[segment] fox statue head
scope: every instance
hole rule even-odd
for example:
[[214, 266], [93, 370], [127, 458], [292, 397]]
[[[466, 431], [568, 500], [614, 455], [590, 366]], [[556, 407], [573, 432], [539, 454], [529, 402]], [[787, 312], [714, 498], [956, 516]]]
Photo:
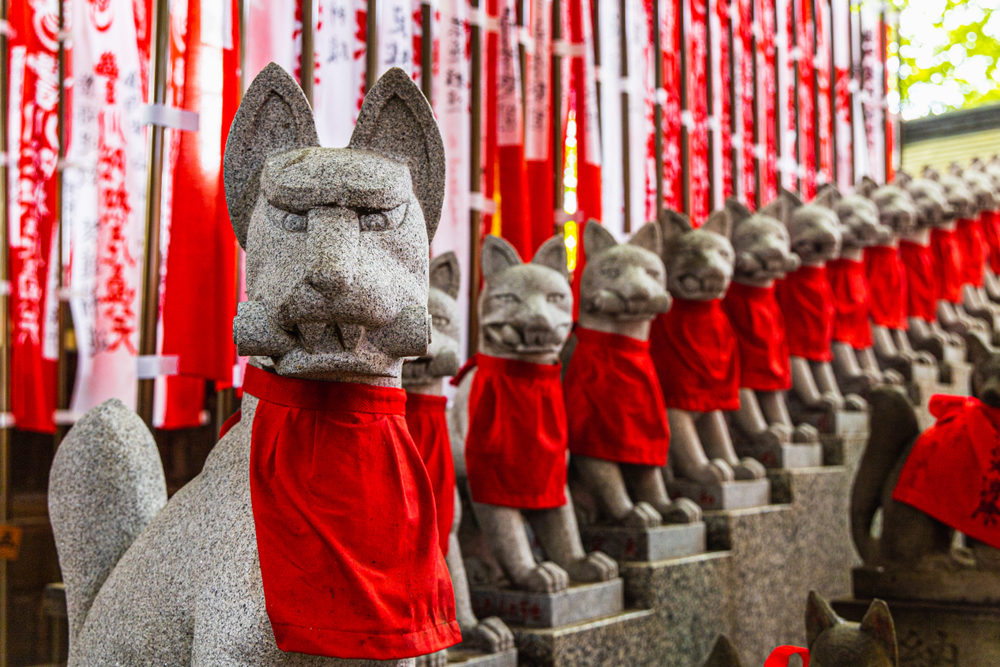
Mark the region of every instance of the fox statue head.
[[[782, 218], [789, 232], [792, 252], [799, 256], [803, 265], [821, 266], [827, 261], [839, 257], [842, 244], [842, 233], [839, 219], [832, 209], [832, 196], [828, 194], [804, 205], [798, 196], [786, 190], [782, 190], [778, 199], [784, 202], [784, 214]], [[769, 208], [777, 202], [768, 205], [765, 210]]]
[[838, 616], [824, 599], [812, 590], [808, 598], [806, 614], [806, 631], [810, 656], [810, 665], [817, 667], [898, 667], [898, 652], [895, 626], [887, 604], [880, 600], [873, 600], [860, 624], [849, 622]]
[[790, 236], [783, 222], [786, 216], [786, 201], [780, 198], [756, 214], [752, 213], [737, 200], [732, 198], [726, 200], [726, 207], [733, 220], [731, 241], [735, 251], [734, 281], [742, 284], [765, 286], [774, 280], [784, 278], [786, 274], [797, 269], [800, 264], [799, 257], [790, 251]]
[[857, 189], [860, 194], [870, 199], [877, 207], [881, 224], [891, 229], [894, 234], [901, 234], [909, 232], [915, 228], [917, 221], [917, 212], [915, 204], [909, 194], [905, 191], [900, 183], [887, 184], [880, 186], [868, 176], [864, 176]]
[[398, 385], [403, 359], [426, 354], [431, 327], [428, 311], [428, 246], [438, 224], [443, 203], [445, 166], [442, 140], [429, 105], [419, 89], [401, 69], [389, 70], [366, 95], [348, 148], [320, 148], [311, 108], [293, 78], [272, 62], [252, 82], [233, 121], [224, 156], [224, 177], [227, 203], [235, 235], [247, 254], [247, 302], [240, 303], [233, 334], [240, 354], [266, 357], [280, 375]]
[[892, 229], [882, 223], [876, 204], [867, 197], [860, 193], [844, 195], [832, 184], [826, 184], [818, 192], [814, 202], [818, 203], [823, 202], [836, 213], [841, 223], [842, 241], [842, 250], [855, 250], [866, 247], [888, 243], [892, 237]]
[[725, 209], [713, 212], [701, 227], [695, 228], [687, 215], [666, 209], [659, 221], [664, 240], [662, 256], [667, 272], [667, 288], [673, 297], [695, 301], [708, 301], [724, 297], [733, 276], [735, 253], [730, 238], [733, 225], [729, 211]]
[[455, 375], [459, 369], [459, 358], [460, 314], [457, 300], [460, 288], [460, 265], [455, 252], [448, 252], [434, 258], [430, 263], [429, 276], [428, 309], [432, 319], [432, 335], [426, 354], [404, 363], [402, 371], [402, 382], [404, 387], [423, 385], [444, 377]]

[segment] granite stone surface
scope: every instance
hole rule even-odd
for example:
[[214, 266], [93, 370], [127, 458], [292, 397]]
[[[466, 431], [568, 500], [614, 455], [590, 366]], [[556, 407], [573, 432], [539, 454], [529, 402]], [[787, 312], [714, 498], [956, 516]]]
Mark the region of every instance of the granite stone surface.
[[695, 523], [642, 528], [597, 525], [581, 526], [581, 535], [586, 549], [602, 551], [618, 561], [656, 561], [699, 554], [705, 552], [706, 533], [705, 524], [700, 521]]
[[537, 593], [496, 586], [472, 586], [470, 590], [473, 609], [478, 617], [496, 616], [510, 624], [531, 627], [559, 627], [620, 613], [624, 609], [623, 582], [619, 577], [610, 581], [575, 585], [553, 593]]
[[614, 667], [621, 666], [638, 667], [663, 665], [667, 650], [656, 633], [656, 628], [651, 622], [654, 615], [652, 611], [632, 611], [609, 617], [559, 628], [543, 629], [514, 628], [520, 665], [526, 667]]
[[866, 566], [855, 568], [852, 573], [853, 589], [854, 596], [859, 599], [879, 598], [889, 600], [934, 602], [946, 604], [985, 605], [1000, 610], [1000, 571], [973, 569], [944, 569], [921, 571], [897, 568], [881, 568]]
[[744, 480], [704, 484], [685, 479], [675, 479], [666, 483], [671, 497], [684, 497], [696, 502], [703, 510], [730, 510], [764, 506], [770, 501], [770, 489], [767, 479]]

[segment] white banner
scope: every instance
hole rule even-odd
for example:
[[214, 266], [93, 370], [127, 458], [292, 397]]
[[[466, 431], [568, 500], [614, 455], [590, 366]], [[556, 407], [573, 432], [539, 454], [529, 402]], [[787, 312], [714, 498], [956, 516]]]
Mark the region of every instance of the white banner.
[[524, 134], [522, 111], [520, 69], [516, 31], [516, 6], [514, 0], [502, 0], [500, 6], [497, 60], [497, 147], [510, 146], [522, 145]]
[[549, 158], [551, 151], [551, 38], [552, 5], [550, 0], [530, 0], [530, 29], [532, 48], [527, 54], [526, 77], [527, 98], [525, 102], [526, 106], [525, 141], [525, 159], [531, 161], [544, 161]]
[[655, 211], [655, 155], [652, 169], [649, 164], [651, 153], [649, 146], [653, 133], [652, 113], [654, 100], [650, 24], [644, 0], [629, 0], [625, 3], [626, 9], [625, 24], [628, 30], [626, 42], [627, 47], [629, 111], [628, 123], [629, 129], [629, 160], [630, 224], [632, 230], [637, 230], [648, 221], [647, 212], [649, 205], [649, 179], [652, 178], [653, 196], [652, 200]]
[[863, 172], [882, 184], [885, 179], [884, 93], [885, 87], [881, 49], [882, 37], [882, 24], [878, 13], [881, 3], [876, 4], [870, 1], [863, 3], [860, 11], [861, 49], [861, 69], [862, 87], [861, 102], [863, 113], [863, 126], [866, 139], [867, 157]]
[[381, 0], [377, 4], [378, 76], [393, 67], [399, 67], [412, 76], [414, 60], [413, 48], [414, 42], [413, 0]]
[[[345, 147], [349, 142], [364, 94], [365, 74], [364, 31], [366, 12], [363, 0], [319, 0], [318, 25], [315, 35], [316, 64], [313, 101], [320, 144], [327, 147]], [[410, 32], [410, 50], [404, 55], [412, 65], [412, 32]], [[380, 62], [387, 62], [388, 52], [384, 54], [380, 51]]]
[[624, 188], [623, 161], [624, 157], [622, 141], [621, 63], [620, 40], [616, 38], [620, 33], [621, 25], [620, 2], [598, 2], [598, 17], [600, 40], [600, 55], [601, 69], [599, 73], [601, 106], [602, 172], [602, 224], [621, 240], [624, 236]]

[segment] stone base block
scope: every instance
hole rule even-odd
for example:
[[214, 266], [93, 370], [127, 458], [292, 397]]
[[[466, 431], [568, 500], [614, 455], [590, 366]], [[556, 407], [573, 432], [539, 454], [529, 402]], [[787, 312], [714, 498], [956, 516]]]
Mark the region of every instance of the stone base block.
[[[899, 667], [994, 667], [1000, 664], [1000, 608], [992, 607], [913, 602], [889, 600], [887, 602], [895, 623], [899, 650]], [[861, 620], [871, 600], [837, 600], [833, 604], [834, 610], [846, 619], [857, 622]]]
[[581, 534], [586, 551], [601, 551], [619, 561], [656, 561], [693, 555], [703, 553], [706, 547], [706, 530], [703, 521], [690, 524], [667, 525], [651, 529], [597, 525], [581, 526]]
[[671, 498], [686, 497], [697, 503], [705, 510], [728, 510], [743, 509], [764, 506], [770, 503], [770, 486], [767, 479], [726, 482], [708, 485], [682, 479], [675, 479], [667, 483], [668, 492]]
[[971, 365], [963, 361], [952, 361], [941, 365], [941, 385], [939, 393], [943, 393], [961, 396], [969, 395], [970, 391]]
[[558, 628], [544, 629], [513, 627], [520, 665], [524, 667], [617, 667], [621, 666], [638, 667], [663, 665], [667, 656], [658, 640], [655, 627], [651, 622], [655, 612], [644, 610], [624, 613], [605, 618]]
[[792, 469], [818, 467], [823, 465], [823, 449], [821, 443], [797, 443], [795, 444], [782, 444], [775, 446], [756, 446], [742, 450], [739, 454], [749, 456], [761, 462], [765, 467], [780, 469]]
[[447, 651], [448, 664], [458, 667], [517, 667], [518, 661], [518, 654], [516, 648], [493, 654], [486, 654], [467, 651], [459, 649], [452, 649]]
[[808, 423], [815, 427], [823, 434], [832, 434], [844, 437], [851, 437], [863, 434], [867, 434], [869, 426], [867, 410], [858, 412], [842, 410], [830, 412], [826, 411], [804, 410], [795, 415], [797, 423]]
[[859, 599], [883, 599], [993, 606], [1000, 610], [1000, 572], [973, 570], [918, 572], [911, 570], [899, 570], [865, 567], [854, 568], [852, 577], [854, 596]]
[[624, 608], [623, 583], [621, 577], [611, 581], [589, 584], [572, 585], [567, 589], [554, 593], [536, 593], [492, 586], [473, 586], [470, 591], [473, 610], [477, 617], [497, 616], [509, 624], [528, 627], [545, 628], [560, 627], [621, 613]]
[[966, 351], [963, 345], [956, 345], [944, 344], [944, 350], [943, 361], [946, 363], [965, 363]]

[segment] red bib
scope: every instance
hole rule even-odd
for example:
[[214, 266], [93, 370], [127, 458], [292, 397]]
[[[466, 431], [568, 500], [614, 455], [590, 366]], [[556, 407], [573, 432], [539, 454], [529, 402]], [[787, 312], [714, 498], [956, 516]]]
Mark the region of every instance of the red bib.
[[569, 428], [569, 449], [572, 454], [597, 458], [623, 463], [663, 467], [666, 463], [670, 437], [663, 396], [649, 352], [649, 343], [626, 336], [596, 331], [578, 327], [575, 332], [577, 343], [563, 381]]
[[565, 491], [567, 476], [567, 421], [559, 365], [545, 365], [478, 354], [475, 358], [476, 372], [473, 378], [468, 405], [469, 430], [466, 440], [466, 468], [472, 499], [479, 503], [525, 509], [549, 509], [566, 505]]
[[454, 514], [455, 475], [446, 414], [447, 397], [407, 392], [406, 411], [405, 417], [409, 432], [422, 458], [433, 488], [437, 512], [438, 535], [443, 555], [447, 555]]
[[930, 247], [906, 240], [901, 240], [899, 248], [900, 259], [903, 265], [905, 273], [907, 316], [921, 319], [929, 323], [937, 322], [936, 312], [938, 287], [938, 278], [935, 272], [933, 253]]
[[936, 228], [931, 230], [931, 246], [934, 262], [934, 271], [937, 278], [937, 299], [957, 304], [962, 302], [962, 259], [955, 231]]
[[816, 362], [828, 362], [832, 360], [831, 344], [833, 337], [834, 321], [836, 312], [833, 294], [828, 280], [826, 267], [803, 266], [777, 283], [776, 293], [786, 324], [786, 332], [790, 354]]
[[996, 211], [986, 211], [981, 214], [981, 225], [987, 250], [988, 259], [991, 271], [995, 274], [1000, 274], [1000, 212]]
[[734, 411], [739, 409], [739, 357], [736, 336], [719, 300], [701, 301], [675, 298], [670, 311], [657, 317], [652, 323], [650, 338], [651, 353], [667, 407], [694, 412]]
[[452, 583], [438, 541], [433, 489], [421, 458], [407, 430], [404, 412], [406, 398], [404, 390], [360, 384], [292, 379], [247, 366], [243, 389], [259, 399], [252, 427], [250, 467], [251, 499], [267, 613], [280, 650], [338, 658], [393, 660], [429, 654], [458, 643], [462, 639], [455, 617]]
[[865, 267], [870, 296], [870, 315], [874, 324], [891, 329], [904, 330], [908, 328], [906, 307], [907, 289], [904, 270], [898, 249], [890, 246], [874, 246], [865, 249]]
[[864, 262], [843, 258], [827, 262], [827, 274], [833, 295], [836, 312], [834, 323], [833, 340], [847, 344], [858, 350], [872, 347], [871, 323], [869, 319], [870, 297]]
[[938, 418], [937, 422], [921, 434], [912, 448], [893, 493], [893, 499], [910, 505], [949, 526], [992, 547], [1000, 549], [1000, 409], [989, 407], [974, 398], [936, 395], [931, 398], [929, 406], [931, 414]]
[[740, 372], [740, 386], [760, 391], [783, 391], [791, 388], [791, 375], [784, 319], [776, 300], [774, 287], [764, 288], [732, 282], [722, 304], [736, 335], [739, 348]]
[[984, 271], [986, 260], [986, 249], [983, 229], [979, 218], [958, 220], [956, 232], [956, 239], [960, 253], [963, 284], [970, 284], [976, 287], [983, 287]]

